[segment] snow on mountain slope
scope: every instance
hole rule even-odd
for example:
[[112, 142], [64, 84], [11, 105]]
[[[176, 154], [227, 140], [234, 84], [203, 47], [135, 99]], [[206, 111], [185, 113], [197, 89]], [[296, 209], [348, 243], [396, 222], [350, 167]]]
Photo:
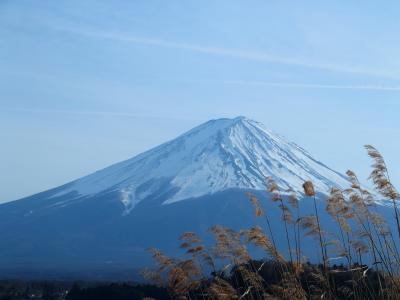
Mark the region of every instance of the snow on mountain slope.
[[315, 185], [317, 190], [322, 193], [327, 193], [330, 187], [334, 186], [345, 187], [347, 183], [345, 177], [312, 158], [305, 150], [266, 129], [262, 124], [244, 117], [240, 117], [232, 119], [224, 119], [212, 120], [195, 128], [173, 140], [128, 160], [116, 164], [75, 181], [52, 197], [74, 192], [76, 197], [91, 196], [108, 191], [114, 191], [120, 194], [120, 201], [124, 204], [128, 211], [141, 201], [153, 195], [171, 192], [172, 196], [167, 199], [164, 204], [209, 194], [232, 188], [257, 189], [261, 190], [265, 189], [265, 181], [267, 176], [272, 176], [283, 190], [290, 186], [297, 192], [301, 193], [304, 180], [311, 180]]

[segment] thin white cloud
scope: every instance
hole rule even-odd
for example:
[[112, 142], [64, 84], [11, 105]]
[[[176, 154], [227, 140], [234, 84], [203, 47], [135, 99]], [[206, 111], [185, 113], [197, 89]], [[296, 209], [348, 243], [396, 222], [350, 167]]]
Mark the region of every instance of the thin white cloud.
[[140, 113], [141, 114], [135, 113], [123, 112], [101, 111], [90, 111], [84, 110], [80, 111], [72, 110], [52, 109], [32, 108], [0, 108], [0, 112], [10, 112], [33, 113], [57, 114], [70, 115], [80, 115], [84, 116], [107, 117], [120, 117], [143, 118], [165, 119], [182, 120], [192, 120], [194, 119], [178, 116], [163, 115]]
[[400, 79], [400, 75], [396, 72], [388, 70], [370, 69], [361, 66], [349, 65], [343, 65], [335, 63], [325, 62], [306, 58], [296, 57], [287, 57], [276, 55], [270, 53], [235, 49], [214, 46], [200, 45], [181, 42], [162, 40], [164, 39], [139, 37], [123, 33], [102, 31], [85, 28], [65, 27], [58, 27], [57, 29], [84, 36], [103, 39], [151, 46], [184, 50], [213, 55], [217, 55], [241, 59], [251, 60], [269, 63], [279, 64], [317, 69], [329, 71], [359, 74], [363, 75], [388, 78], [396, 79]]
[[105, 116], [111, 116], [132, 117], [143, 117], [143, 115], [137, 114], [127, 113], [121, 112], [117, 112], [95, 111], [79, 111], [69, 110], [47, 109], [43, 109], [37, 108], [39, 109], [23, 108], [4, 108], [0, 110], [2, 110], [12, 112], [18, 112], [39, 113], [49, 113], [79, 115], [84, 115]]
[[282, 87], [289, 88], [293, 88], [316, 89], [330, 89], [353, 90], [369, 90], [390, 91], [400, 91], [400, 86], [373, 85], [340, 85], [318, 84], [291, 83], [262, 82], [254, 81], [224, 81], [223, 84], [237, 85], [260, 86]]

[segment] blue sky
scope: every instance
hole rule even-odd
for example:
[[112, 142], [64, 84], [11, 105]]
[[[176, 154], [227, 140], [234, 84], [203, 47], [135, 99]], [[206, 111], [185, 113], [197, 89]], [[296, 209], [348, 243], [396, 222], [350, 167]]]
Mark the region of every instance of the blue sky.
[[392, 179], [400, 185], [399, 165], [400, 107], [400, 41], [397, 37], [400, 30], [398, 15], [400, 4], [396, 1], [387, 1], [383, 4], [376, 1], [231, 1], [152, 1], [66, 1], [2, 0], [0, 7], [0, 202], [12, 200], [59, 185], [113, 163], [130, 157], [159, 144], [211, 118], [245, 116], [255, 119], [302, 146], [317, 158], [342, 173], [350, 168], [358, 172], [361, 179], [367, 178], [370, 163], [362, 147], [369, 142], [381, 150], [392, 170]]

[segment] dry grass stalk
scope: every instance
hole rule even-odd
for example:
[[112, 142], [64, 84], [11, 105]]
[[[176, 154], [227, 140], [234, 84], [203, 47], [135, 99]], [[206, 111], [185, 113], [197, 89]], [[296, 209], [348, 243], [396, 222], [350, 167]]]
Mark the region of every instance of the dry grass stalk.
[[306, 293], [302, 287], [298, 282], [291, 274], [287, 274], [287, 276], [283, 276], [282, 280], [278, 284], [272, 285], [272, 289], [275, 296], [279, 297], [279, 299], [288, 300], [304, 300], [308, 299]]
[[272, 243], [263, 232], [261, 228], [259, 227], [254, 227], [248, 230], [242, 230], [241, 233], [245, 238], [247, 243], [249, 243], [261, 248], [262, 249], [269, 255], [273, 258], [277, 260], [277, 261], [284, 262], [284, 258], [283, 257]]
[[382, 156], [377, 149], [370, 145], [366, 145], [365, 147], [369, 156], [374, 160], [372, 167], [373, 169], [370, 175], [370, 179], [372, 179], [375, 186], [380, 193], [385, 197], [390, 199], [395, 200], [399, 198], [399, 194], [395, 188], [390, 181], [388, 170], [385, 162]]
[[281, 195], [279, 187], [272, 177], [268, 177], [267, 180], [267, 190], [272, 194], [271, 198], [273, 202], [279, 202], [279, 208], [281, 209], [282, 215], [282, 219], [284, 223], [286, 236], [286, 240], [287, 242], [290, 260], [291, 263], [293, 263], [292, 249], [290, 241], [289, 231], [288, 228], [288, 224], [294, 223], [293, 222], [293, 220], [292, 215], [289, 208], [284, 204], [283, 199]]
[[171, 269], [168, 273], [167, 278], [167, 284], [169, 292], [175, 297], [179, 297], [186, 296], [191, 290], [195, 289], [199, 286], [200, 282], [193, 280], [190, 276], [190, 272], [194, 271], [190, 269], [184, 269], [185, 266], [179, 266], [177, 265]]
[[241, 244], [240, 239], [240, 233], [236, 232], [231, 229], [220, 226], [214, 226], [210, 228], [210, 232], [213, 234], [216, 241], [216, 244], [213, 250], [216, 257], [224, 259], [229, 259], [235, 264], [239, 264], [248, 262], [251, 258], [245, 247]]
[[152, 255], [153, 259], [158, 263], [159, 268], [159, 272], [162, 272], [174, 265], [174, 261], [170, 258], [164, 254], [159, 250], [155, 248], [150, 248], [149, 251]]
[[272, 242], [273, 245], [276, 249], [276, 245], [272, 229], [271, 224], [269, 220], [268, 216], [262, 208], [260, 203], [259, 201], [253, 193], [249, 192], [247, 195], [255, 211], [255, 216], [258, 217], [263, 216], [264, 214], [267, 225], [267, 226]]
[[259, 291], [263, 290], [263, 279], [257, 272], [250, 270], [247, 266], [243, 265], [241, 265], [237, 267], [235, 271], [239, 273], [242, 278], [242, 279], [246, 286]]
[[396, 189], [392, 184], [390, 180], [389, 173], [385, 162], [382, 156], [377, 149], [370, 145], [366, 145], [365, 147], [369, 156], [373, 159], [374, 163], [372, 165], [373, 170], [372, 171], [369, 178], [373, 181], [375, 187], [379, 192], [380, 194], [389, 199], [392, 200], [396, 221], [399, 239], [400, 237], [400, 220], [399, 213], [397, 205], [399, 194]]
[[208, 292], [213, 299], [223, 300], [238, 299], [238, 294], [236, 290], [230, 283], [223, 279], [216, 276], [208, 289]]
[[[316, 195], [313, 183], [310, 181], [306, 181], [303, 185], [303, 187], [305, 195], [313, 198], [315, 215], [316, 227], [318, 234], [322, 257], [323, 261], [324, 268], [326, 269], [327, 265], [327, 257], [326, 244], [324, 240], [323, 234], [320, 223], [318, 210], [316, 202]], [[310, 226], [311, 233], [313, 228], [311, 227]]]
[[157, 249], [151, 248], [149, 250], [158, 265], [158, 271], [153, 271], [146, 269], [142, 270], [142, 275], [147, 279], [159, 285], [166, 285], [171, 296], [176, 297], [182, 297], [188, 294], [192, 290], [199, 286], [199, 277], [201, 273], [200, 269], [193, 259], [183, 260], [174, 260], [170, 258]]
[[348, 222], [353, 216], [351, 212], [351, 208], [345, 198], [341, 190], [335, 187], [332, 187], [330, 192], [330, 196], [328, 197], [327, 202], [326, 210], [329, 215], [337, 222], [339, 229], [341, 241], [341, 245], [337, 248], [339, 249], [338, 254], [340, 256], [346, 257], [350, 267], [352, 263], [352, 258], [350, 246], [350, 236], [352, 229]]
[[300, 226], [302, 227], [305, 232], [305, 236], [317, 236], [318, 234], [318, 227], [317, 223], [316, 218], [315, 216], [302, 216], [299, 221]]
[[288, 203], [294, 208], [299, 208], [299, 201], [296, 193], [290, 186], [286, 192], [288, 193]]
[[250, 201], [251, 202], [254, 209], [255, 215], [256, 217], [260, 217], [264, 215], [264, 212], [258, 200], [254, 194], [250, 192], [248, 192], [247, 195]]
[[304, 181], [303, 187], [305, 195], [311, 197], [315, 196], [315, 192], [313, 183], [310, 181], [306, 181], [305, 183]]
[[201, 262], [204, 262], [206, 266], [211, 267], [214, 273], [216, 270], [215, 264], [213, 259], [211, 255], [207, 250], [205, 246], [203, 245], [201, 240], [195, 233], [191, 232], [186, 232], [179, 238], [182, 242], [180, 247], [186, 250], [186, 253], [192, 256], [194, 260], [195, 259], [198, 260], [201, 266]]
[[267, 178], [267, 191], [272, 194], [271, 201], [276, 202], [281, 200], [280, 190], [278, 185], [272, 177], [271, 176]]
[[[376, 202], [372, 194], [366, 190], [362, 188], [360, 183], [356, 175], [353, 171], [349, 170], [346, 173], [351, 183], [351, 187], [345, 191], [349, 198], [349, 203], [351, 203], [354, 218], [360, 227], [359, 233], [357, 234], [357, 238], [362, 240], [367, 238], [369, 245], [369, 249], [373, 257], [373, 261], [381, 260], [388, 272], [392, 272], [390, 260], [392, 253], [397, 260], [399, 257], [398, 251], [393, 251], [394, 247], [387, 241], [386, 232], [387, 226], [382, 218], [380, 218], [377, 214], [370, 211], [371, 208], [376, 208]], [[379, 270], [379, 265], [375, 265], [375, 269]]]
[[293, 223], [294, 234], [295, 238], [296, 258], [297, 265], [301, 265], [301, 245], [300, 230], [300, 226], [299, 222], [300, 218], [300, 207], [298, 198], [296, 193], [290, 186], [287, 191], [288, 195], [288, 202], [291, 207], [296, 210], [296, 218], [294, 222]]

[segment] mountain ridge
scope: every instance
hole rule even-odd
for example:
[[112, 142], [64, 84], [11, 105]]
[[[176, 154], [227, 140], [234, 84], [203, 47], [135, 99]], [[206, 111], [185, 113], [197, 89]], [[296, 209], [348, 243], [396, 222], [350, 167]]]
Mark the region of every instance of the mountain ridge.
[[[102, 169], [49, 191], [57, 191], [47, 198], [54, 199], [53, 205], [65, 206], [72, 202], [110, 191], [118, 191], [118, 201], [124, 205], [126, 215], [141, 201], [157, 194], [166, 194], [170, 196], [161, 204], [168, 204], [233, 188], [264, 190], [266, 177], [272, 177], [284, 191], [291, 187], [298, 194], [302, 194], [302, 185], [304, 181], [311, 180], [319, 191], [326, 194], [331, 186], [344, 187], [348, 180], [342, 175], [316, 160], [305, 150], [296, 144], [269, 130], [264, 125], [243, 116], [232, 118], [214, 119], [204, 123], [171, 140], [131, 158]], [[68, 200], [57, 201], [56, 199], [69, 194]]]

